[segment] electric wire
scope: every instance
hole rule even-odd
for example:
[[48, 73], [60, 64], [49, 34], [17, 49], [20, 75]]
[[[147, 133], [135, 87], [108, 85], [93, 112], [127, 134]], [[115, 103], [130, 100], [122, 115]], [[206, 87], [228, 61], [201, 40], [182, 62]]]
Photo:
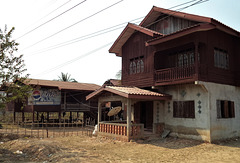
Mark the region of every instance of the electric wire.
[[[144, 18], [144, 16], [139, 18], [138, 18], [130, 21], [119, 24], [102, 30], [92, 33], [87, 35], [81, 36], [77, 38], [64, 42], [48, 47], [44, 49], [39, 50], [34, 52], [29, 55], [30, 56], [41, 53], [49, 51], [55, 49], [59, 48], [76, 43], [80, 41], [81, 41], [94, 37], [110, 32], [115, 30], [123, 28], [125, 26], [122, 26], [113, 30], [107, 31], [105, 33], [97, 34], [97, 33], [113, 28], [127, 23], [130, 22], [140, 19]], [[187, 2], [186, 2], [172, 7], [167, 9], [172, 9], [177, 7], [193, 2], [198, 0], [192, 0]], [[159, 20], [155, 22], [161, 21]], [[95, 34], [97, 35], [92, 35]], [[179, 8], [178, 10], [180, 10]]]
[[[37, 75], [39, 75], [49, 73], [56, 70], [57, 69], [62, 68], [62, 67], [67, 65], [68, 64], [72, 63], [78, 60], [91, 54], [107, 46], [112, 43], [114, 43], [112, 42], [110, 43], [109, 43], [103, 46], [92, 51], [81, 56], [71, 60], [63, 63], [55, 67], [45, 71]], [[188, 6], [178, 9], [179, 10], [181, 9], [182, 10], [195, 5], [208, 1], [210, 0], [199, 0], [199, 1], [192, 4]], [[161, 19], [156, 21], [153, 23], [160, 22], [158, 21], [163, 20]], [[173, 14], [177, 12], [176, 11], [172, 14], [173, 15], [175, 15]], [[165, 19], [166, 19], [166, 17], [162, 18]], [[192, 2], [194, 1], [190, 1], [188, 2]], [[197, 0], [193, 0], [195, 1]], [[186, 4], [185, 2], [184, 4]], [[179, 6], [178, 4], [177, 6]]]
[[96, 15], [114, 6], [123, 1], [125, 0], [121, 0], [117, 2], [103, 9], [102, 9], [91, 15], [86, 17], [86, 18], [80, 20], [69, 26], [64, 28], [57, 32], [39, 41], [29, 46], [22, 50], [25, 50], [42, 42], [60, 33], [78, 24]]
[[93, 50], [82, 55], [68, 61], [54, 67], [48, 70], [46, 70], [43, 72], [36, 75], [36, 76], [49, 73], [56, 70], [57, 69], [61, 68], [71, 63], [78, 61], [78, 60], [83, 58], [100, 50], [108, 46], [114, 42], [112, 41], [104, 45]]
[[75, 8], [82, 4], [83, 3], [87, 1], [85, 0], [81, 1], [81, 2], [77, 4], [65, 11], [58, 15], [43, 23], [31, 30], [27, 32], [21, 36], [16, 39], [19, 39], [23, 37], [36, 30], [46, 24], [61, 16], [69, 11], [70, 11]]
[[[66, 2], [52, 11], [41, 18], [39, 19], [38, 20], [27, 27], [28, 28], [33, 25], [37, 23], [51, 14], [59, 9], [64, 6], [71, 1], [73, 0], [70, 0]], [[19, 38], [18, 36], [17, 40]]]
[[[73, 44], [73, 43], [77, 43], [77, 42], [92, 38], [97, 36], [105, 34], [116, 30], [124, 28], [128, 22], [130, 22], [138, 20], [144, 18], [142, 17], [126, 22], [103, 29], [86, 35], [78, 37], [74, 39], [67, 41], [51, 46], [44, 49], [43, 49], [33, 52], [29, 55], [27, 56], [32, 56], [36, 54], [42, 53], [48, 51], [58, 48]], [[136, 21], [139, 22], [141, 21]]]

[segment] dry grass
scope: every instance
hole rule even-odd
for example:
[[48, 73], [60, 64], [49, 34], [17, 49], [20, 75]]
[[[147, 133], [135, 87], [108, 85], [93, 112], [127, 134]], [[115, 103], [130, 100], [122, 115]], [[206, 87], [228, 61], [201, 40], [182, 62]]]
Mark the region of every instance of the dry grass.
[[[16, 162], [20, 161], [25, 162], [29, 161], [40, 162], [46, 161], [49, 162], [100, 162], [119, 162], [124, 163], [151, 162], [239, 162], [240, 158], [240, 140], [234, 139], [214, 144], [204, 143], [192, 140], [170, 138], [162, 139], [158, 138], [138, 141], [139, 142], [123, 142], [93, 137], [92, 138], [85, 136], [74, 136], [54, 138], [37, 139], [35, 138], [18, 137], [10, 135], [2, 135], [0, 137], [0, 158], [0, 162]], [[17, 150], [22, 152], [22, 155], [18, 152], [16, 153]]]

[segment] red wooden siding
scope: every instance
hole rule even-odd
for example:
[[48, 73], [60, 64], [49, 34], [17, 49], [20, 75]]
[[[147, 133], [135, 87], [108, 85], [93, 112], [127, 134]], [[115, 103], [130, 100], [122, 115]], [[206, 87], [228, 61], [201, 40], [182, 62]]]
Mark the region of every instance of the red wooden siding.
[[[153, 47], [146, 47], [145, 45], [145, 41], [146, 41], [152, 38], [152, 37], [146, 35], [139, 32], [136, 32], [136, 33], [132, 35], [122, 48], [122, 84], [125, 85], [130, 86], [145, 87], [153, 84], [154, 82], [154, 76], [153, 74], [154, 70], [152, 57], [153, 59]], [[140, 57], [141, 56], [143, 57], [144, 65], [144, 72], [140, 73], [133, 74], [129, 75], [130, 60], [136, 58]]]

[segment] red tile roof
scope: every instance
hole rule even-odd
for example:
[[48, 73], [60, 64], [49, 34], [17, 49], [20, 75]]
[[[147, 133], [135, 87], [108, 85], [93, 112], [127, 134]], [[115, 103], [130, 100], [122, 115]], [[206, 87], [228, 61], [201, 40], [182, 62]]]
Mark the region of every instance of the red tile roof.
[[33, 85], [45, 86], [52, 87], [56, 87], [60, 90], [82, 90], [91, 91], [95, 91], [95, 90], [100, 88], [100, 86], [95, 84], [81, 83], [71, 82], [55, 81], [48, 80], [32, 79], [28, 79], [30, 80], [26, 82], [26, 84]]
[[141, 89], [136, 87], [132, 87], [116, 86], [106, 86], [105, 88], [103, 87], [88, 95], [86, 98], [88, 100], [98, 95], [99, 95], [104, 92], [110, 92], [126, 98], [138, 99], [161, 100], [169, 100], [171, 99], [171, 95], [154, 92], [147, 90]]

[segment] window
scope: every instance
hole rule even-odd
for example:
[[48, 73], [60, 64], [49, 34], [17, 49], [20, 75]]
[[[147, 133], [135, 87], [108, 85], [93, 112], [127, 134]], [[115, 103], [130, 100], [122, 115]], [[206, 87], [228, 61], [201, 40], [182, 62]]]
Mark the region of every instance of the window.
[[138, 60], [137, 63], [137, 73], [140, 73], [140, 60]]
[[130, 62], [130, 72], [128, 73], [133, 74], [133, 64], [134, 63]]
[[142, 59], [141, 59], [140, 63], [141, 69], [141, 73], [145, 72], [144, 71], [144, 63]]
[[186, 66], [193, 65], [195, 60], [195, 55], [193, 49], [189, 49], [187, 50], [186, 50], [178, 52], [177, 56], [176, 54], [177, 58], [177, 67], [182, 67]]
[[195, 110], [194, 101], [174, 101], [173, 104], [173, 117], [176, 118], [195, 118]]
[[144, 71], [144, 65], [143, 56], [140, 56], [142, 57], [131, 59], [130, 58], [129, 73], [130, 74], [143, 73]]
[[234, 118], [235, 116], [234, 102], [233, 101], [221, 100], [217, 100], [217, 118]]
[[227, 51], [216, 48], [214, 50], [214, 66], [218, 68], [227, 69], [229, 69], [229, 57]]

